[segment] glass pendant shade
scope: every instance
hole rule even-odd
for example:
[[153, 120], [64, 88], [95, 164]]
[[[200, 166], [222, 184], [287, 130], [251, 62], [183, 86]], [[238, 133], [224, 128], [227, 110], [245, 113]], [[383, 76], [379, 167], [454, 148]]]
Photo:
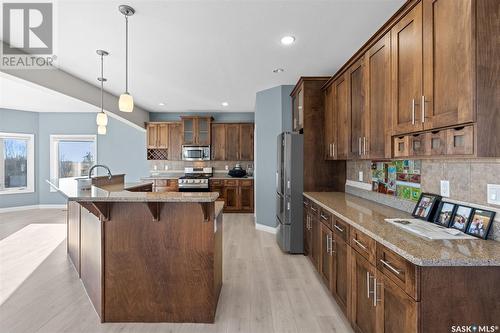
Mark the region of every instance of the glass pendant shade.
[[107, 113], [102, 112], [98, 112], [96, 118], [96, 122], [98, 126], [107, 126], [108, 122], [108, 118], [106, 114]]
[[120, 95], [119, 102], [119, 110], [123, 112], [132, 112], [134, 107], [134, 103], [133, 98], [130, 94], [126, 93], [124, 93]]
[[98, 127], [98, 134], [101, 135], [105, 135], [107, 131], [107, 130], [106, 126], [100, 125]]

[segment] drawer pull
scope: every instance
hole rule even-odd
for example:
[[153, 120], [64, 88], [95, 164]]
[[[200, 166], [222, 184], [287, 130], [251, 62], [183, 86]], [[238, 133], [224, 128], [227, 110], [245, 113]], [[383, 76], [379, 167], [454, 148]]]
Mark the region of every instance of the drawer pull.
[[309, 205], [308, 202], [305, 201], [303, 202], [304, 206], [308, 206]]
[[390, 264], [390, 263], [381, 259], [380, 258], [380, 262], [390, 270], [398, 275], [400, 275], [401, 272], [395, 268], [391, 265]]
[[353, 238], [353, 240], [355, 243], [357, 245], [362, 248], [362, 249], [367, 250], [367, 247], [359, 241], [357, 239]]
[[345, 232], [343, 231], [345, 230], [336, 225], [334, 225], [335, 228], [341, 232]]
[[321, 213], [320, 215], [323, 220], [328, 221], [328, 217], [324, 215]]
[[311, 210], [314, 212], [318, 212], [316, 211], [318, 210], [313, 207], [311, 207]]

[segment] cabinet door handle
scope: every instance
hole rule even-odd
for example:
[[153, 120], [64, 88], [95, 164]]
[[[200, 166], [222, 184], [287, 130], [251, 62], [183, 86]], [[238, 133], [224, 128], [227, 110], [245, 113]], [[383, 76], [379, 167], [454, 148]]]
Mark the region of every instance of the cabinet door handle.
[[356, 239], [354, 237], [353, 240], [355, 243], [357, 245], [363, 249], [366, 250], [367, 248], [366, 246]]
[[358, 149], [359, 147], [358, 151], [360, 156], [362, 155], [362, 150], [361, 137], [359, 137], [358, 140]]
[[367, 297], [369, 300], [371, 292], [370, 289], [370, 274], [368, 270], [366, 273], [367, 292]]
[[332, 143], [332, 157], [335, 157], [335, 143]]
[[320, 213], [321, 218], [326, 221], [328, 221], [328, 217], [326, 216], [322, 213]]
[[338, 230], [343, 233], [344, 231], [345, 230], [341, 228], [335, 224], [334, 227]]
[[374, 278], [374, 282], [373, 287], [374, 287], [373, 292], [373, 306], [376, 307], [377, 305], [377, 278]]
[[314, 212], [318, 212], [316, 211], [318, 210], [313, 207], [311, 207], [311, 210]]
[[333, 248], [335, 241], [332, 236], [330, 236], [330, 240], [331, 244], [330, 249], [330, 254], [332, 257], [334, 252], [335, 253], [335, 251], [333, 249]]
[[425, 123], [425, 97], [423, 94], [421, 97], [421, 103], [422, 117], [421, 122], [424, 123]]
[[380, 258], [380, 262], [390, 270], [395, 273], [395, 274], [400, 275], [401, 271], [392, 266], [388, 261], [385, 261], [381, 259]]
[[412, 111], [412, 125], [415, 125], [415, 99], [412, 99], [412, 107], [411, 105]]
[[366, 137], [363, 137], [363, 147], [364, 155], [366, 155], [366, 145], [367, 141]]
[[304, 206], [308, 207], [307, 206], [309, 205], [307, 201], [305, 201], [303, 202]]
[[330, 241], [329, 236], [330, 235], [326, 234], [326, 253], [329, 254], [330, 252]]

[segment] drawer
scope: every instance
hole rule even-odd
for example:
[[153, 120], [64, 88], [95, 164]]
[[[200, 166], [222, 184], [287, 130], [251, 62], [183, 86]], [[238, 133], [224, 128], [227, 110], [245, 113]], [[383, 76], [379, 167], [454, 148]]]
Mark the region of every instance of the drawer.
[[156, 179], [154, 182], [155, 186], [158, 187], [164, 187], [168, 186], [168, 184], [167, 179]]
[[334, 216], [333, 219], [332, 224], [332, 228], [333, 232], [345, 241], [347, 242], [349, 238], [349, 225], [345, 222], [341, 220]]
[[459, 127], [448, 129], [446, 134], [447, 138], [447, 155], [470, 155], [474, 153], [474, 129], [472, 125], [471, 126]]
[[430, 148], [429, 150], [428, 144], [429, 146], [429, 141], [427, 140], [428, 134], [429, 133], [419, 133], [421, 134], [416, 134], [409, 136], [409, 140], [410, 156], [423, 156], [428, 155]]
[[223, 186], [224, 182], [223, 180], [219, 179], [215, 180], [211, 179], [209, 181], [210, 186]]
[[313, 202], [311, 200], [310, 205], [310, 209], [311, 215], [318, 217], [319, 217], [319, 206]]
[[240, 186], [248, 187], [252, 187], [253, 185], [253, 180], [240, 180]]
[[429, 133], [428, 134], [429, 145], [430, 155], [435, 156], [445, 155], [446, 153], [446, 148], [447, 142], [446, 138], [447, 130], [440, 130], [438, 131], [433, 131]]
[[408, 136], [402, 136], [398, 137], [394, 137], [394, 143], [393, 147], [394, 151], [394, 154], [393, 154], [395, 158], [402, 157], [408, 157], [409, 155], [409, 145], [410, 145]]
[[376, 263], [377, 269], [381, 272], [396, 284], [415, 300], [418, 300], [418, 295], [416, 281], [416, 274], [417, 267], [391, 250], [380, 244], [377, 244], [376, 255]]
[[372, 264], [375, 264], [376, 258], [376, 242], [371, 238], [358, 230], [354, 228], [351, 228], [350, 233], [350, 246], [354, 249]]
[[227, 186], [238, 186], [238, 180], [224, 180], [224, 185]]
[[320, 208], [319, 213], [320, 221], [324, 224], [329, 228], [331, 229], [332, 227], [332, 214], [326, 210], [322, 208]]

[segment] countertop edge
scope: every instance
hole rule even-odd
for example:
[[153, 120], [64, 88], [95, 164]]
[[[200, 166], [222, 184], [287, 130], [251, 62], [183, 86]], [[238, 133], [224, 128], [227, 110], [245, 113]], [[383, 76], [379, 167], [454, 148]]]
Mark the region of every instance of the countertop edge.
[[353, 227], [359, 230], [375, 240], [376, 241], [398, 254], [415, 265], [425, 267], [441, 267], [448, 266], [446, 267], [454, 266], [458, 267], [471, 266], [500, 266], [500, 262], [490, 260], [472, 259], [448, 259], [428, 260], [414, 257], [411, 254], [389, 242], [355, 222], [341, 214], [332, 208], [327, 206], [305, 192], [304, 191], [303, 195], [317, 204], [343, 220]]

